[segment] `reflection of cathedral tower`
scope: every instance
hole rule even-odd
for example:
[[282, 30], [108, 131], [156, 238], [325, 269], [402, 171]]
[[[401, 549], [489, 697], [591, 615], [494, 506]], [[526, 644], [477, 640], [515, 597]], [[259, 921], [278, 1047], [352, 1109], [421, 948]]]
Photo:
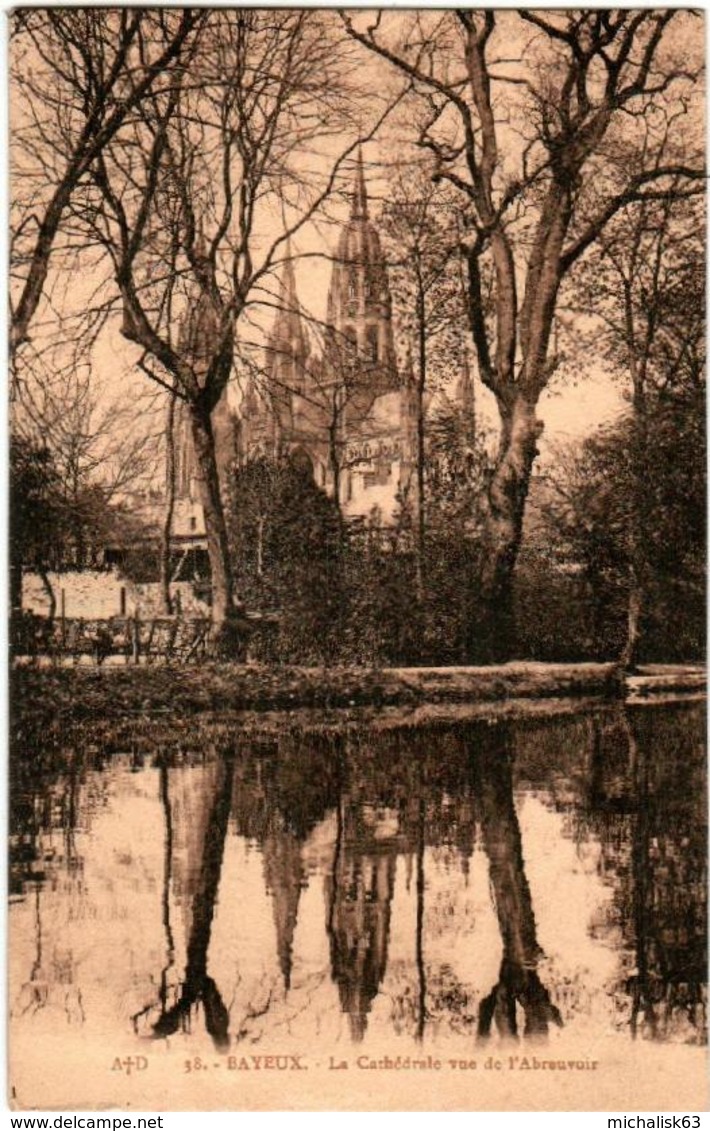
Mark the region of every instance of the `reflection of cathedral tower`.
[[377, 840], [377, 830], [364, 828], [352, 806], [344, 798], [340, 805], [347, 806], [338, 816], [338, 837], [332, 874], [327, 877], [325, 890], [330, 942], [332, 978], [338, 987], [342, 1011], [348, 1014], [351, 1035], [354, 1041], [363, 1040], [367, 1026], [367, 1017], [386, 972], [392, 900], [394, 895], [397, 849], [396, 844]]
[[301, 843], [291, 832], [278, 830], [267, 834], [263, 846], [264, 873], [267, 889], [272, 896], [278, 958], [286, 990], [290, 989], [291, 979], [294, 935], [297, 921], [301, 890], [306, 885], [301, 854]]
[[339, 740], [325, 737], [320, 741], [311, 735], [308, 760], [304, 765], [302, 741], [286, 733], [277, 738], [244, 744], [236, 769], [233, 810], [238, 834], [259, 845], [262, 853], [264, 880], [271, 902], [275, 932], [276, 950], [285, 990], [291, 987], [294, 936], [297, 924], [301, 892], [307, 887], [308, 871], [303, 849], [312, 831], [336, 802], [333, 793], [333, 754]]

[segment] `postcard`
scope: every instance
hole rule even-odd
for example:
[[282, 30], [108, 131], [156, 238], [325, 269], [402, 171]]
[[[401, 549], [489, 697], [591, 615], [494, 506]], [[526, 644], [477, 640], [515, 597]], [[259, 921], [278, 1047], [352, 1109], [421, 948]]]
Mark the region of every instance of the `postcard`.
[[15, 1111], [704, 1111], [707, 1105], [707, 840], [705, 622], [705, 167], [703, 13], [678, 9], [524, 10], [48, 7], [10, 13], [10, 687], [9, 1089]]

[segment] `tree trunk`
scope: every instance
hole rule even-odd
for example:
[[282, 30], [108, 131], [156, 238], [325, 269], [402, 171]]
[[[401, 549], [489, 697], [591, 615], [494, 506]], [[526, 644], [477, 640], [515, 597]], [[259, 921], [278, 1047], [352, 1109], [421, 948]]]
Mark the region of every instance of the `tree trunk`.
[[341, 491], [341, 471], [340, 458], [338, 450], [338, 440], [339, 420], [337, 418], [332, 419], [328, 427], [329, 447], [329, 457], [333, 486], [333, 500], [335, 505], [339, 523], [342, 527], [342, 513], [340, 493]]
[[632, 672], [636, 670], [640, 637], [641, 618], [643, 607], [643, 587], [638, 573], [633, 562], [629, 572], [629, 592], [627, 604], [627, 626], [626, 639], [618, 662], [625, 671]]
[[629, 525], [630, 562], [629, 567], [629, 591], [627, 607], [627, 635], [619, 660], [620, 665], [627, 671], [634, 671], [638, 663], [641, 632], [641, 623], [648, 584], [648, 571], [645, 542], [647, 482], [648, 426], [644, 365], [632, 358], [633, 401], [631, 460], [631, 509]]
[[190, 409], [191, 428], [199, 477], [200, 490], [207, 540], [207, 545], [211, 574], [212, 614], [215, 653], [220, 656], [238, 659], [244, 658], [248, 627], [241, 603], [234, 600], [234, 581], [223, 504], [220, 489], [211, 417], [200, 404], [191, 404]]
[[425, 505], [425, 439], [424, 396], [427, 372], [426, 341], [423, 301], [423, 297], [418, 303], [419, 326], [418, 331], [417, 424], [417, 551], [416, 555], [417, 571], [417, 596], [422, 603], [425, 595], [425, 546], [426, 528]]
[[161, 548], [160, 567], [160, 582], [163, 611], [168, 615], [172, 614], [173, 606], [170, 588], [171, 578], [171, 543], [175, 498], [175, 476], [176, 466], [174, 442], [174, 428], [176, 404], [176, 396], [174, 390], [170, 395], [166, 426], [166, 508]]
[[499, 455], [487, 492], [487, 507], [479, 582], [480, 590], [473, 600], [477, 613], [469, 627], [469, 659], [485, 663], [503, 662], [510, 659], [514, 647], [513, 576], [521, 540], [525, 506], [533, 464], [537, 453], [537, 440], [543, 427], [536, 416], [535, 405], [519, 395], [503, 416]]
[[52, 627], [56, 613], [56, 597], [46, 569], [42, 566], [38, 566], [38, 572], [48, 598], [49, 606], [47, 615], [50, 629]]

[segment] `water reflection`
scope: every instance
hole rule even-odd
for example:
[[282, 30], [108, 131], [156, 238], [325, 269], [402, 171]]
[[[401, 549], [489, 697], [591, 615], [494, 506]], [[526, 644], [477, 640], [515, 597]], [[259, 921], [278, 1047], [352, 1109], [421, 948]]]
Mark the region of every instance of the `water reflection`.
[[208, 1039], [220, 1051], [244, 1041], [319, 1034], [358, 1043], [373, 1031], [434, 1041], [458, 1033], [480, 1041], [546, 1037], [559, 1029], [600, 1037], [616, 1029], [636, 1039], [703, 1041], [706, 1009], [704, 714], [701, 706], [686, 704], [624, 711], [618, 708], [545, 720], [379, 728], [283, 725], [277, 735], [244, 736], [237, 725], [206, 727], [193, 742], [167, 738], [151, 751], [149, 734], [135, 733], [130, 752], [89, 745], [54, 752], [33, 775], [29, 752], [17, 749], [13, 766], [11, 861], [11, 1011], [14, 1025], [81, 1026], [108, 1036], [134, 1029], [142, 1038]]
[[493, 1019], [503, 1037], [518, 1036], [517, 1006], [523, 1008], [525, 1036], [547, 1034], [550, 1022], [562, 1026], [562, 1017], [537, 973], [542, 951], [537, 938], [536, 922], [524, 862], [520, 829], [514, 803], [512, 769], [512, 736], [508, 727], [503, 727], [500, 734], [485, 736], [490, 740], [470, 752], [475, 794], [478, 800], [484, 847], [489, 860], [489, 872], [503, 947], [503, 954], [498, 981], [480, 1005], [478, 1028], [479, 1036], [488, 1038]]
[[[188, 860], [187, 874], [180, 884], [178, 868], [181, 861], [176, 849], [168, 770], [161, 766], [161, 799], [165, 808], [166, 870], [163, 889], [163, 905], [168, 961], [161, 974], [160, 1015], [151, 1028], [155, 1037], [167, 1037], [175, 1033], [179, 1027], [188, 1028], [189, 1016], [200, 1003], [204, 1011], [205, 1026], [217, 1049], [229, 1046], [229, 1014], [216, 984], [207, 971], [208, 953], [231, 805], [234, 764], [233, 750], [221, 750], [221, 757], [209, 766], [209, 777], [200, 783], [199, 801], [195, 810], [193, 796], [187, 798], [188, 815], [180, 824], [189, 837], [189, 844], [184, 847]], [[178, 891], [184, 914], [184, 930], [187, 941], [185, 971], [176, 1002], [168, 1005], [167, 978], [174, 961], [174, 945], [170, 914], [170, 891], [171, 879]], [[134, 1016], [134, 1024], [142, 1014]]]

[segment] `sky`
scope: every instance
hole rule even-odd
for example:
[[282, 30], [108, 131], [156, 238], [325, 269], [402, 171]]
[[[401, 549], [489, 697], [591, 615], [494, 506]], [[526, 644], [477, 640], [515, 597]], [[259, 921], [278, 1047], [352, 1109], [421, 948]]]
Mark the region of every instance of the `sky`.
[[[579, 439], [615, 417], [623, 406], [622, 388], [592, 356], [571, 381], [553, 383], [540, 400], [538, 413], [545, 426], [540, 445], [541, 461], [551, 459], [554, 446], [561, 441]], [[304, 257], [295, 263], [299, 298], [303, 308], [317, 320], [324, 319], [331, 266], [328, 258], [337, 243], [339, 224], [347, 220], [348, 202], [344, 191], [352, 179], [354, 162], [352, 157], [345, 162], [340, 194], [329, 203], [326, 216], [300, 230], [292, 242], [293, 254]], [[101, 336], [93, 355], [94, 367], [101, 383], [122, 390], [130, 397], [138, 397], [146, 390], [147, 380], [134, 368], [139, 351], [122, 338], [117, 321], [113, 321]], [[401, 124], [384, 128], [382, 144], [372, 140], [363, 147], [371, 199], [371, 213], [375, 224], [387, 189], [381, 170], [394, 155], [401, 157], [403, 147], [395, 148]], [[496, 428], [497, 416], [494, 399], [474, 376], [478, 404], [482, 422], [492, 428]], [[384, 64], [378, 63], [363, 73], [363, 84], [383, 95], [389, 81]], [[87, 301], [94, 283], [87, 273], [71, 279], [70, 288], [73, 304]], [[257, 338], [267, 330], [273, 314], [263, 310], [256, 314], [248, 335]], [[263, 234], [281, 223], [282, 218], [273, 211], [265, 222]], [[239, 382], [235, 379], [229, 392], [230, 402], [237, 407], [240, 397]], [[331, 151], [342, 150], [348, 140], [339, 137], [327, 143]], [[267, 286], [275, 293], [277, 280], [273, 276]]]
[[[623, 383], [592, 358], [588, 358], [573, 379], [553, 381], [541, 397], [537, 413], [545, 426], [541, 439], [538, 466], [553, 459], [554, 447], [558, 444], [578, 440], [610, 422], [624, 409]], [[307, 256], [294, 264], [299, 300], [305, 311], [315, 319], [325, 319], [327, 294], [332, 268], [326, 253], [321, 259], [315, 253], [336, 250], [338, 227], [330, 224], [317, 230], [312, 226], [293, 241], [293, 254]], [[381, 176], [384, 163], [380, 146], [372, 142], [362, 148], [368, 186], [370, 217], [376, 228], [387, 191], [386, 180]], [[494, 396], [480, 381], [474, 364], [472, 368], [477, 408], [483, 425], [495, 431], [499, 420]], [[347, 221], [349, 205], [345, 201], [332, 208], [333, 217], [339, 217], [343, 224]], [[355, 174], [346, 174], [346, 181]], [[235, 404], [239, 398], [235, 391]]]

